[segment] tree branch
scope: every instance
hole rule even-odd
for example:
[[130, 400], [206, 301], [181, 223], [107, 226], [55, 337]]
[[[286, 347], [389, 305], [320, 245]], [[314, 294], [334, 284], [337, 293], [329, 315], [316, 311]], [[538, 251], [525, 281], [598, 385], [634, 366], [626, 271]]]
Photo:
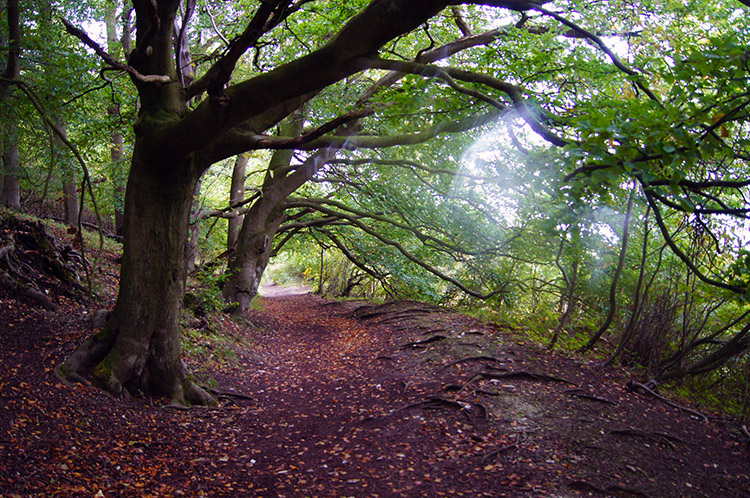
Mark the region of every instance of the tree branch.
[[[364, 135], [344, 136], [324, 136], [300, 145], [294, 148], [300, 150], [312, 150], [326, 148], [351, 150], [381, 148], [397, 146], [421, 144], [443, 133], [460, 133], [488, 123], [501, 115], [497, 111], [486, 114], [457, 121], [439, 123], [432, 127], [417, 133], [387, 136], [368, 136]], [[271, 137], [263, 135], [248, 136], [248, 149], [267, 148], [287, 148], [289, 137]]]
[[204, 91], [208, 91], [210, 96], [220, 102], [225, 101], [224, 87], [229, 81], [239, 59], [250, 48], [256, 45], [263, 35], [277, 26], [285, 19], [311, 0], [303, 0], [292, 6], [292, 2], [288, 0], [271, 0], [262, 2], [252, 19], [248, 24], [242, 34], [228, 43], [226, 53], [209, 68], [205, 75], [186, 89], [186, 98], [190, 99], [200, 94]]
[[553, 144], [561, 147], [567, 145], [567, 141], [552, 133], [530, 109], [524, 99], [520, 88], [491, 76], [458, 69], [412, 62], [389, 60], [374, 57], [366, 60], [366, 64], [371, 68], [384, 69], [417, 75], [429, 78], [438, 78], [444, 81], [452, 88], [458, 92], [472, 96], [490, 104], [502, 111], [508, 109], [505, 105], [475, 90], [469, 89], [457, 84], [455, 80], [481, 84], [505, 93], [511, 100], [516, 110], [535, 132], [543, 138]]
[[487, 254], [491, 250], [474, 251], [470, 251], [441, 240], [433, 236], [423, 233], [412, 225], [400, 222], [377, 213], [368, 212], [350, 207], [340, 202], [331, 199], [311, 198], [305, 198], [305, 200], [320, 205], [327, 205], [349, 213], [355, 216], [359, 219], [367, 218], [384, 223], [388, 224], [411, 233], [423, 244], [432, 243], [431, 247], [445, 251], [470, 256], [477, 256]]
[[393, 247], [397, 250], [410, 261], [421, 267], [439, 278], [454, 285], [467, 294], [482, 300], [486, 300], [502, 293], [505, 289], [498, 289], [486, 294], [480, 292], [469, 288], [456, 279], [444, 273], [416, 256], [409, 251], [399, 242], [389, 239], [361, 221], [358, 216], [354, 216], [345, 214], [326, 207], [318, 201], [306, 199], [291, 200], [289, 205], [295, 207], [306, 207], [314, 209], [324, 214], [332, 216], [339, 216], [349, 221], [352, 225], [356, 227], [385, 244]]
[[317, 139], [330, 132], [335, 130], [345, 124], [374, 114], [374, 110], [369, 108], [353, 111], [338, 117], [312, 130], [294, 138], [270, 137], [268, 139], [256, 138], [254, 142], [255, 148], [274, 149], [299, 149], [304, 145]]
[[[626, 66], [620, 60], [606, 45], [599, 36], [587, 30], [568, 20], [556, 13], [539, 6], [531, 9], [553, 18], [562, 24], [570, 28], [592, 42], [597, 46], [608, 56], [615, 66], [623, 72], [631, 76], [640, 76], [640, 73]], [[639, 79], [634, 82], [650, 99], [656, 102], [660, 102], [659, 98]]]
[[743, 295], [747, 294], [747, 289], [722, 282], [710, 278], [701, 272], [682, 250], [677, 246], [664, 222], [659, 209], [650, 190], [644, 187], [644, 192], [648, 203], [654, 213], [655, 220], [666, 243], [672, 251], [688, 268], [692, 272], [702, 281], [707, 284]]
[[163, 84], [171, 81], [170, 77], [166, 75], [143, 75], [130, 65], [118, 61], [111, 56], [101, 47], [94, 41], [90, 38], [86, 32], [76, 27], [63, 18], [61, 20], [65, 26], [67, 32], [79, 39], [85, 44], [95, 51], [103, 61], [112, 67], [127, 72], [135, 79], [144, 83], [154, 83]]
[[356, 266], [380, 282], [383, 283], [388, 276], [371, 268], [364, 262], [355, 256], [348, 248], [334, 233], [329, 230], [320, 229], [319, 232], [323, 234], [336, 245], [336, 246], [344, 255], [344, 256]]

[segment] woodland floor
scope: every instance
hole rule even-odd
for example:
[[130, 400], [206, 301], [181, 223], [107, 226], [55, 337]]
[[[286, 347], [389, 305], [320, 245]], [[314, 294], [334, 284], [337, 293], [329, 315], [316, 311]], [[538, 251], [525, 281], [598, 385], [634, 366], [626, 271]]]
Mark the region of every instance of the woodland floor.
[[[192, 367], [215, 380], [221, 407], [181, 410], [165, 407], [165, 400], [114, 400], [91, 388], [63, 386], [52, 370], [91, 330], [87, 323], [96, 307], [58, 296], [61, 313], [48, 312], [0, 290], [0, 497], [115, 497], [200, 496], [325, 497], [549, 496], [750, 497], [750, 449], [731, 419], [714, 413], [707, 422], [624, 388], [629, 377], [623, 369], [599, 369], [575, 359], [516, 342], [507, 332], [447, 310], [406, 301], [382, 305], [330, 302], [311, 295], [265, 295], [249, 315], [255, 329], [216, 317], [212, 325], [231, 337], [237, 361], [211, 362], [208, 371], [192, 358]], [[219, 353], [205, 348], [203, 361]]]

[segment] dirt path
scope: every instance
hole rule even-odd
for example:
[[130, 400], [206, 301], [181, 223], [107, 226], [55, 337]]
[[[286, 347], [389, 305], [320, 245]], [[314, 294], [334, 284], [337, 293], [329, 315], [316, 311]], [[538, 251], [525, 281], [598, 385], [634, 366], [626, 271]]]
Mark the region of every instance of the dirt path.
[[242, 330], [229, 322], [226, 328], [244, 339], [235, 365], [212, 371], [219, 390], [250, 395], [250, 399], [223, 395], [221, 408], [177, 411], [143, 399], [121, 404], [94, 390], [60, 385], [51, 370], [87, 333], [84, 317], [62, 319], [0, 295], [0, 365], [0, 496], [116, 497], [121, 496], [261, 496], [265, 497], [344, 496], [556, 496], [747, 497], [750, 493], [750, 467], [747, 444], [718, 417], [707, 423], [655, 401], [624, 390], [625, 373], [618, 370], [599, 371], [568, 358], [516, 344], [494, 328], [439, 309], [407, 302], [382, 306], [330, 303], [309, 294], [263, 298], [249, 317], [258, 330]]

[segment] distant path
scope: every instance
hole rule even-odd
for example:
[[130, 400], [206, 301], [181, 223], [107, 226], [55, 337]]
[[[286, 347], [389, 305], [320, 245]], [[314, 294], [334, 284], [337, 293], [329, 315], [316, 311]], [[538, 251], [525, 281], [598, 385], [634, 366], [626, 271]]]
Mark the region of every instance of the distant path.
[[285, 285], [278, 285], [271, 281], [270, 283], [263, 285], [259, 288], [259, 295], [263, 297], [280, 297], [300, 295], [311, 293], [312, 289], [306, 286], [294, 285], [289, 286]]

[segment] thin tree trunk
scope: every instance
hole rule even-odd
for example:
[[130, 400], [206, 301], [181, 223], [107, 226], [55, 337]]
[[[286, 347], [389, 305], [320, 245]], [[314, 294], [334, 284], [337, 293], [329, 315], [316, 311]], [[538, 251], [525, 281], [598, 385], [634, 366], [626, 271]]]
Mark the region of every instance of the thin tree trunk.
[[560, 333], [567, 325], [575, 307], [575, 301], [579, 261], [576, 259], [573, 263], [572, 274], [569, 278], [562, 268], [560, 268], [565, 278], [567, 285], [564, 296], [561, 302], [564, 302], [565, 309], [557, 325], [553, 331], [552, 338], [548, 346], [549, 350], [553, 350], [559, 338]]
[[[127, 166], [123, 163], [124, 153], [124, 140], [122, 132], [117, 129], [113, 129], [110, 136], [110, 158], [112, 163], [115, 206], [114, 212], [115, 220], [115, 231], [117, 235], [123, 236], [124, 215], [123, 211], [125, 188], [123, 179], [125, 176], [123, 170]], [[119, 41], [117, 36], [118, 12], [119, 0], [108, 0], [105, 18], [108, 50], [111, 55], [118, 52], [118, 42], [125, 52], [126, 59], [129, 49], [125, 47], [124, 41]], [[112, 120], [120, 116], [120, 105], [112, 102], [107, 109], [107, 113]], [[123, 36], [122, 40], [129, 39], [129, 25], [125, 24], [123, 28]]]
[[198, 244], [200, 231], [197, 220], [200, 209], [200, 192], [203, 180], [199, 179], [195, 185], [192, 200], [189, 219], [190, 223], [188, 227], [188, 236], [185, 245], [186, 263], [186, 270], [188, 274], [193, 272], [196, 267], [196, 262], [199, 252]]
[[[66, 225], [73, 227], [78, 226], [80, 205], [77, 193], [75, 166], [70, 163], [70, 157], [66, 152], [62, 137], [55, 135], [52, 143], [53, 151], [57, 151], [54, 155], [58, 163], [58, 169], [62, 177], [62, 188], [64, 213], [63, 220]], [[66, 134], [65, 123], [59, 115], [56, 119], [56, 123], [59, 130]]]
[[634, 191], [631, 191], [628, 202], [625, 216], [621, 246], [618, 262], [612, 282], [610, 286], [609, 299], [609, 310], [604, 322], [585, 345], [581, 348], [581, 352], [590, 350], [598, 341], [609, 328], [614, 318], [617, 306], [616, 297], [616, 292], [622, 270], [624, 266], [629, 235], [630, 221], [634, 196]]
[[3, 188], [0, 197], [0, 204], [11, 209], [20, 210], [21, 206], [20, 199], [20, 182], [19, 178], [20, 164], [20, 159], [17, 138], [17, 123], [14, 116], [6, 124], [7, 133], [5, 139], [5, 146], [3, 152]]
[[[115, 185], [114, 191], [115, 195], [115, 231], [117, 235], [123, 236], [124, 212], [123, 210], [124, 202], [125, 187], [117, 174], [118, 178], [114, 183]], [[110, 138], [111, 142], [110, 155], [115, 171], [118, 173], [125, 168], [124, 160], [124, 142], [122, 133], [118, 131], [113, 131]], [[114, 109], [110, 108], [110, 112]]]
[[[230, 206], [236, 205], [244, 200], [245, 190], [245, 181], [247, 165], [250, 157], [244, 154], [241, 154], [236, 156], [232, 174], [230, 193]], [[236, 245], [239, 232], [243, 219], [239, 214], [228, 219], [227, 250], [232, 251]]]
[[182, 0], [180, 10], [183, 15], [175, 17], [174, 23], [174, 27], [176, 35], [174, 42], [174, 49], [176, 57], [177, 69], [183, 87], [189, 86], [193, 81], [194, 75], [188, 37], [188, 22], [194, 12], [196, 5], [196, 0]]
[[64, 218], [64, 223], [72, 227], [77, 226], [79, 214], [79, 202], [77, 192], [77, 187], [75, 181], [75, 176], [71, 173], [63, 185]]
[[648, 252], [649, 232], [649, 215], [650, 209], [647, 209], [644, 219], [644, 231], [640, 266], [638, 279], [634, 293], [634, 298], [633, 309], [616, 349], [614, 353], [604, 362], [604, 366], [611, 365], [622, 352], [630, 341], [635, 331], [636, 324], [640, 318], [642, 310], [642, 301], [643, 295], [642, 290], [645, 273], [645, 269]]
[[319, 275], [319, 279], [317, 291], [318, 296], [323, 294], [324, 274], [324, 265], [325, 247], [321, 244], [320, 260]]
[[694, 375], [699, 375], [717, 369], [729, 360], [745, 353], [750, 350], [750, 323], [747, 324], [729, 340], [724, 343], [716, 350], [696, 360], [691, 364], [687, 366], [683, 366], [678, 364], [668, 369], [662, 371], [657, 375], [657, 380], [661, 382], [680, 379], [687, 376]]

